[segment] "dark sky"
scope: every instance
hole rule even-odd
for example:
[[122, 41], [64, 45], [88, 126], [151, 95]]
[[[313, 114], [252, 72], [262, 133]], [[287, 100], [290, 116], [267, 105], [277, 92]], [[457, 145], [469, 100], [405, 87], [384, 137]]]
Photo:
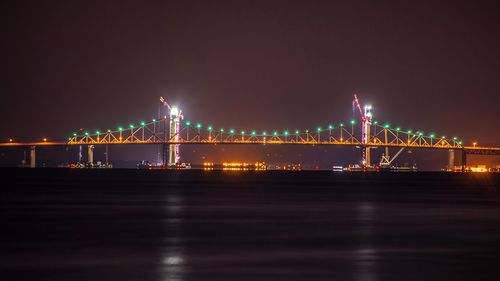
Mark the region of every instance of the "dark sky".
[[105, 129], [156, 116], [158, 96], [163, 95], [183, 109], [188, 119], [223, 127], [266, 129], [309, 128], [350, 119], [352, 115], [352, 91], [358, 91], [362, 101], [374, 105], [375, 118], [399, 126], [461, 137], [467, 142], [477, 140], [481, 144], [500, 144], [499, 110], [500, 100], [500, 5], [492, 1], [267, 1], [4, 1], [1, 5], [1, 70], [0, 139], [37, 140], [44, 136], [62, 140], [77, 128]]

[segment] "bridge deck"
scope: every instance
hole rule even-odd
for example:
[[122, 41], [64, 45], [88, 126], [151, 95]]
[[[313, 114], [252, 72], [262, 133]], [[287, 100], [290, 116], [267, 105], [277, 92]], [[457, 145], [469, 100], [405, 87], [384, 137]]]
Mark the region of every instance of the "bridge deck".
[[[42, 146], [68, 146], [91, 145], [143, 145], [176, 144], [219, 145], [301, 145], [324, 145], [349, 146], [366, 147], [365, 145], [358, 142], [344, 142], [312, 141], [306, 142], [284, 141], [235, 141], [214, 141], [188, 141], [174, 142], [146, 141], [142, 142], [138, 141], [130, 142], [125, 141], [119, 142], [93, 142], [91, 143], [85, 142], [12, 142], [0, 143], [0, 147], [19, 147]], [[371, 143], [366, 146], [373, 147], [387, 147], [429, 149], [438, 149], [447, 150], [452, 149], [465, 151], [467, 154], [486, 155], [500, 155], [500, 148], [496, 147], [479, 147], [475, 146], [451, 147], [445, 145], [427, 144], [419, 145], [415, 144], [393, 143], [386, 144], [384, 143]]]

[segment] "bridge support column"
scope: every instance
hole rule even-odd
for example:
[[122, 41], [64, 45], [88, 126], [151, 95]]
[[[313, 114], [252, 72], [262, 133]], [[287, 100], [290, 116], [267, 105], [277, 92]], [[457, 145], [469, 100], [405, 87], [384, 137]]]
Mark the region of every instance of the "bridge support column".
[[371, 166], [371, 158], [370, 147], [365, 147], [365, 165], [367, 166]]
[[36, 166], [36, 146], [30, 146], [30, 168], [35, 168]]
[[462, 172], [465, 172], [466, 171], [467, 161], [467, 154], [465, 150], [462, 150], [461, 165]]
[[82, 145], [79, 145], [78, 161], [78, 163], [83, 163], [83, 158], [82, 149]]
[[105, 164], [108, 165], [109, 163], [109, 155], [108, 144], [106, 144], [105, 149]]
[[168, 163], [168, 159], [169, 145], [165, 143], [161, 145], [162, 161], [163, 166], [167, 167], [169, 165]]
[[448, 152], [448, 161], [447, 168], [449, 171], [453, 171], [455, 160], [455, 154], [453, 149], [450, 149]]
[[88, 157], [88, 161], [86, 162], [93, 164], [94, 162], [93, 155], [94, 149], [94, 145], [88, 145], [87, 149]]

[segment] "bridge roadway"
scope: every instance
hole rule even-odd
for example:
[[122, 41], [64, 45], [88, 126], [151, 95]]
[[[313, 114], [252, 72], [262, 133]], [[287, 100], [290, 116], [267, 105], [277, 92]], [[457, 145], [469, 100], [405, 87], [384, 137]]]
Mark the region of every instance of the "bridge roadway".
[[239, 141], [235, 140], [231, 141], [224, 141], [216, 140], [208, 141], [204, 140], [200, 141], [196, 141], [190, 140], [191, 141], [170, 142], [152, 141], [136, 142], [96, 142], [92, 143], [58, 142], [53, 142], [49, 141], [43, 142], [8, 142], [0, 143], [0, 147], [26, 147], [39, 146], [43, 147], [66, 146], [93, 145], [154, 145], [164, 144], [168, 145], [173, 144], [198, 144], [227, 145], [231, 144], [248, 145], [313, 145], [329, 145], [350, 146], [363, 147], [367, 146], [372, 147], [392, 147], [401, 148], [436, 149], [448, 150], [452, 149], [456, 150], [463, 151], [467, 154], [476, 155], [500, 155], [500, 147], [488, 147], [470, 146], [454, 147], [424, 144], [422, 145], [413, 144], [409, 145], [400, 143], [398, 144], [372, 143], [365, 145], [358, 142], [343, 142], [313, 141], [305, 142], [283, 141]]

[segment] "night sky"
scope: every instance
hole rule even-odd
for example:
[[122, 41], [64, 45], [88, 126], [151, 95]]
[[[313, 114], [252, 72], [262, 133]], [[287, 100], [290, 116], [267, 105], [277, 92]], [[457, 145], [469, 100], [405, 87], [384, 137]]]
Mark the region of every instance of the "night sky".
[[32, 141], [47, 137], [53, 140], [63, 140], [76, 129], [105, 129], [156, 117], [160, 94], [182, 108], [187, 119], [226, 128], [267, 130], [304, 129], [349, 120], [352, 116], [352, 93], [357, 90], [362, 102], [373, 104], [375, 119], [398, 126], [460, 137], [468, 144], [476, 140], [482, 145], [500, 145], [499, 105], [500, 101], [500, 5], [491, 1], [175, 1], [6, 1], [1, 4], [1, 70], [0, 138]]

